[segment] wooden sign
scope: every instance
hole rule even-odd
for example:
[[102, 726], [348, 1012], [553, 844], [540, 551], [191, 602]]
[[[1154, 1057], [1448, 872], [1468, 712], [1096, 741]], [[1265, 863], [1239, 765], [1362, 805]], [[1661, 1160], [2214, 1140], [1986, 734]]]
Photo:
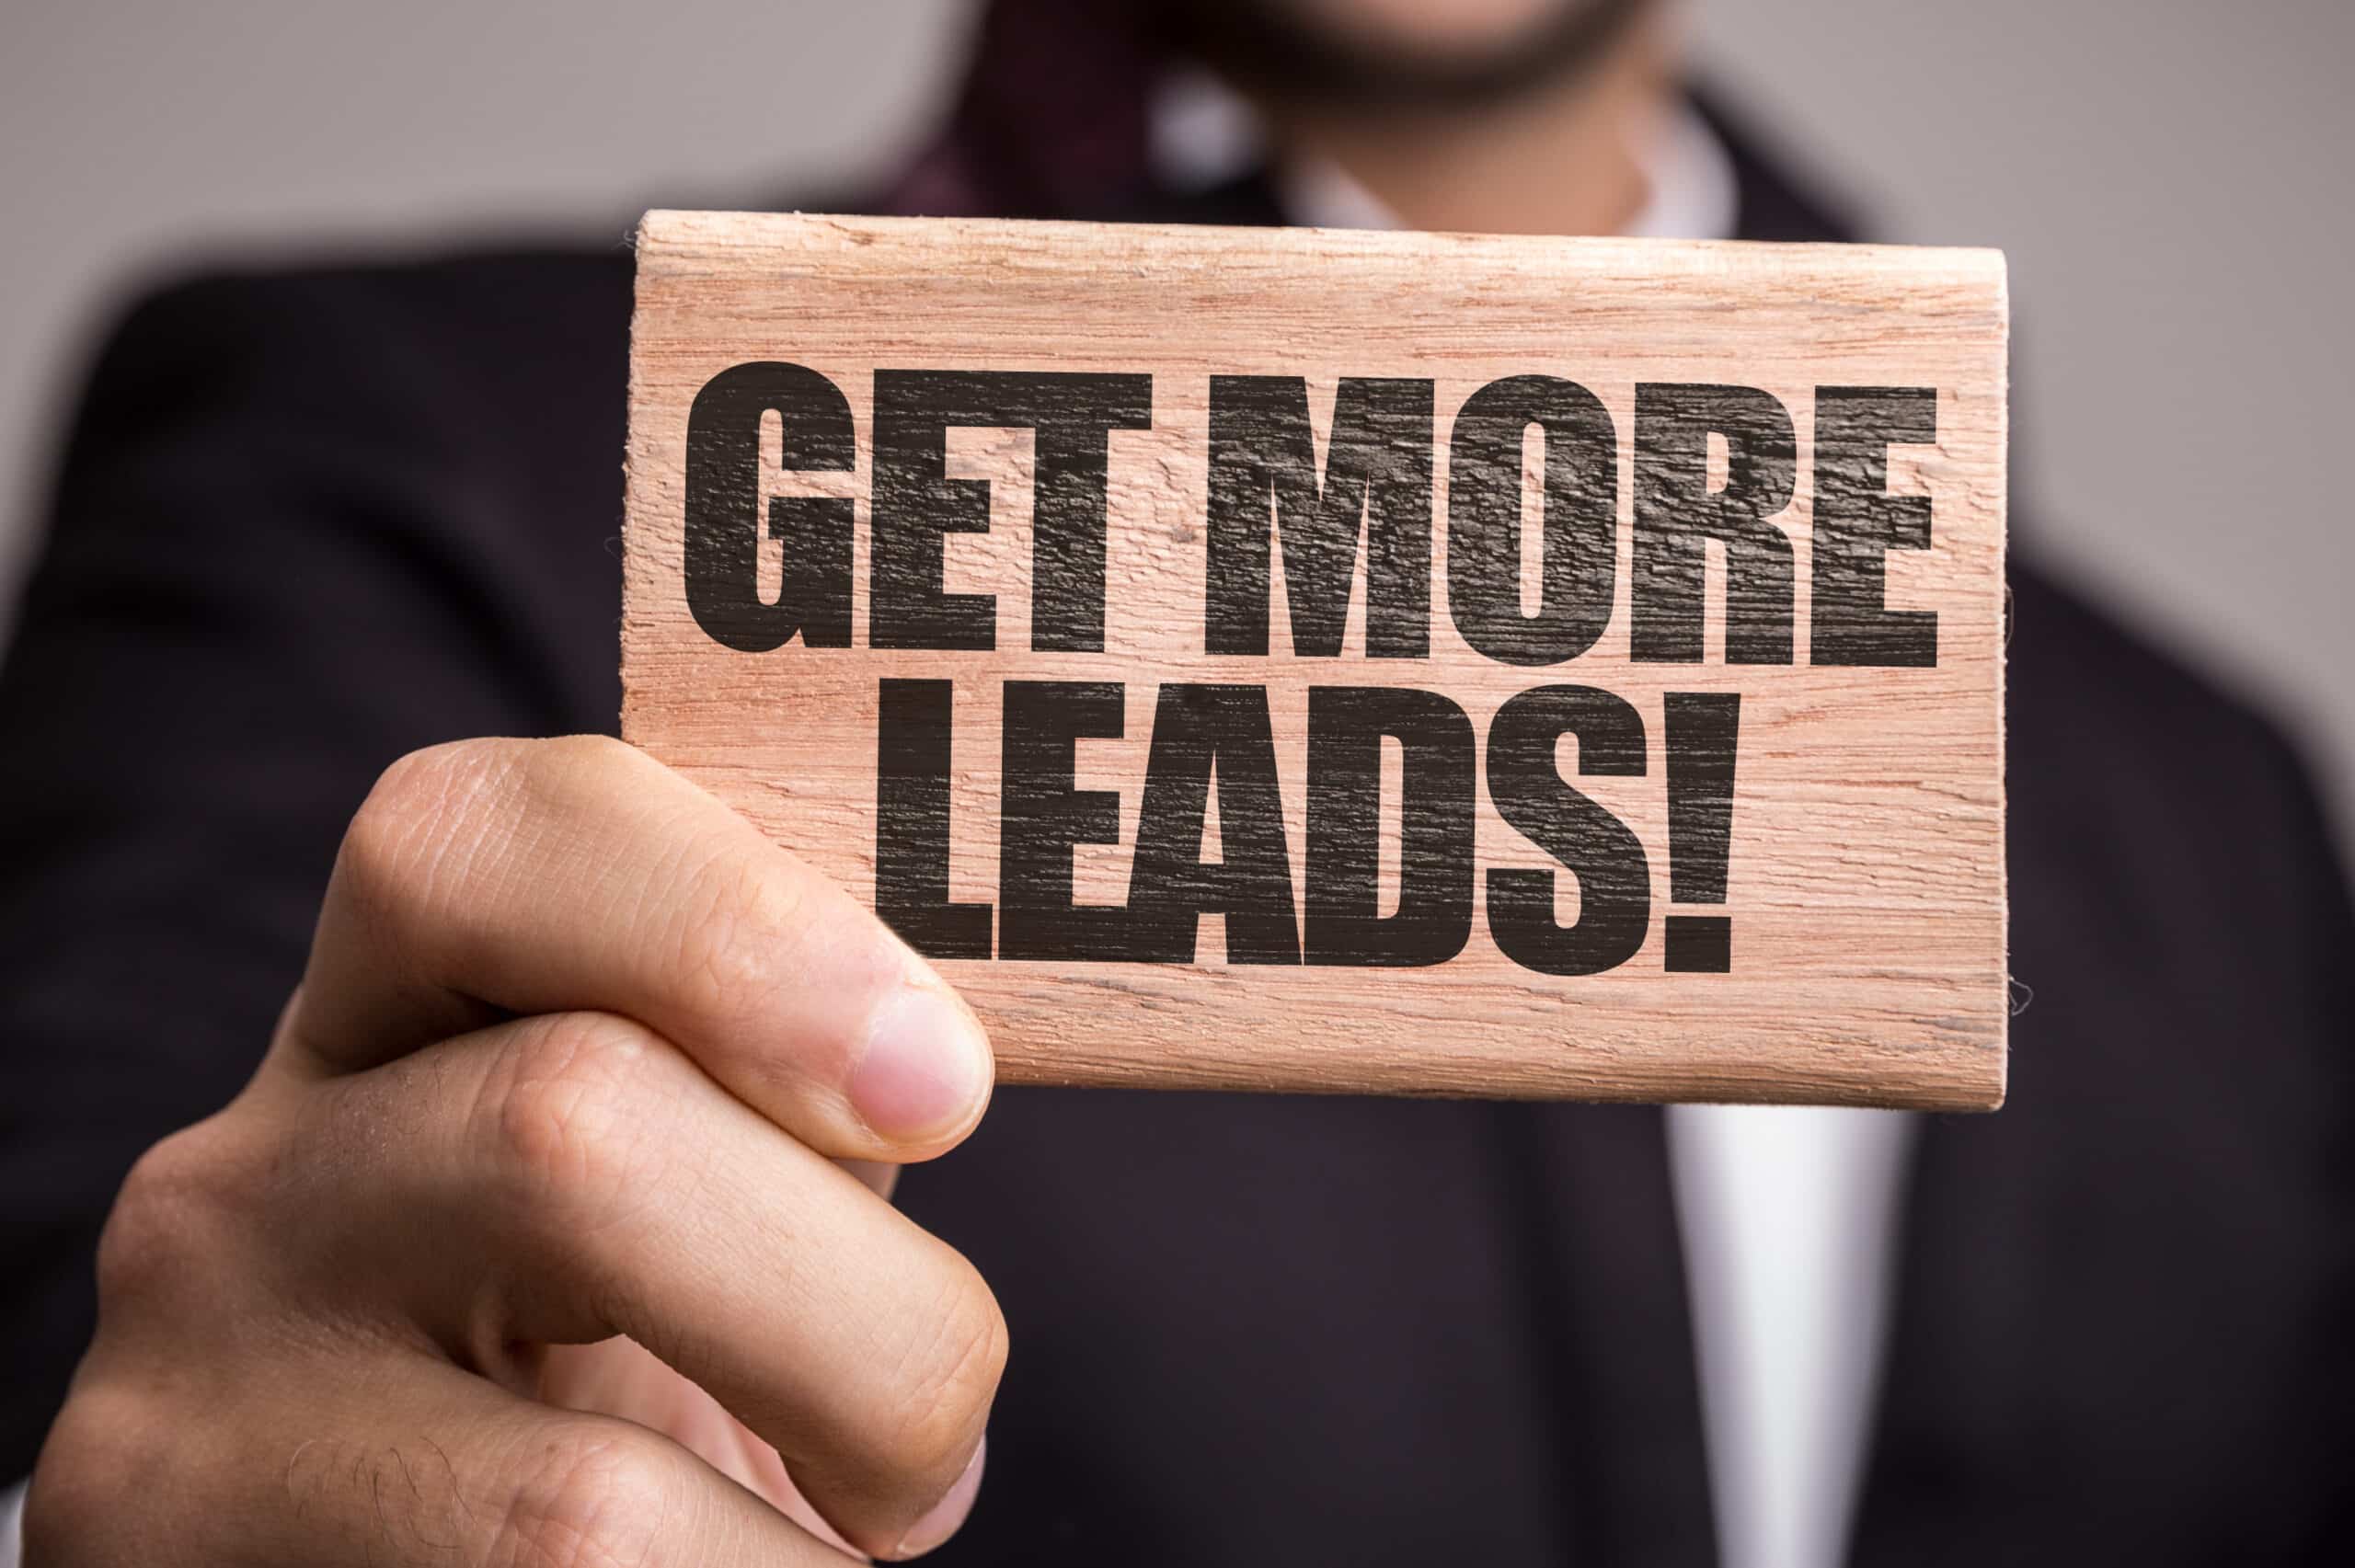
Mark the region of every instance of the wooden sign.
[[2004, 1095], [2006, 1024], [2003, 715], [2006, 292], [1993, 251], [653, 212], [638, 235], [623, 642], [624, 736], [709, 788], [871, 905], [957, 984], [992, 1029], [1002, 1081], [1660, 1100], [1712, 1099], [1993, 1107]]

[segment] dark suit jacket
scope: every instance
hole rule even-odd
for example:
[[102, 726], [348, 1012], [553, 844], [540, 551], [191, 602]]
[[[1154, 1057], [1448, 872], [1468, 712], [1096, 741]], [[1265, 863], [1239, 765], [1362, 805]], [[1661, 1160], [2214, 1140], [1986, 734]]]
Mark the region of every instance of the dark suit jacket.
[[[147, 298], [112, 335], [81, 406], [0, 695], [0, 1478], [27, 1470], [90, 1324], [92, 1242], [120, 1176], [141, 1147], [236, 1092], [297, 973], [339, 830], [381, 766], [407, 750], [456, 736], [606, 730], [615, 722], [618, 482], [630, 260], [618, 247], [200, 279]], [[2025, 567], [2016, 572], [2010, 725], [2014, 970], [2036, 995], [2017, 1022], [2010, 1107], [1924, 1125], [1906, 1207], [1896, 1316], [1857, 1544], [1865, 1562], [2291, 1560], [2346, 1541], [2355, 1420], [2350, 1207], [2355, 922], [2312, 789], [2275, 730]], [[1645, 1109], [1008, 1091], [968, 1148], [905, 1181], [907, 1208], [971, 1255], [1002, 1296], [1016, 1346], [992, 1432], [989, 1485], [950, 1562], [1693, 1562], [1713, 1551], [1696, 1386], [1660, 1114]], [[1823, 238], [1832, 227], [1741, 150], [1741, 232], [1756, 238]], [[1272, 216], [1265, 192], [1244, 186], [1162, 215]]]

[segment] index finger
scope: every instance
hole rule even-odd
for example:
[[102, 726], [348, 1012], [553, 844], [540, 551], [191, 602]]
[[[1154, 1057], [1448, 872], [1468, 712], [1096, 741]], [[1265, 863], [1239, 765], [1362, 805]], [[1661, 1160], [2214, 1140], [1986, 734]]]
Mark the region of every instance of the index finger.
[[868, 910], [718, 801], [635, 750], [613, 739], [468, 741], [413, 754], [387, 771], [349, 829], [325, 898], [305, 977], [281, 1034], [285, 1049], [325, 1071], [358, 1071], [506, 1014], [596, 1009], [631, 1017], [675, 1043], [724, 1086], [814, 1149], [835, 1156], [904, 1161], [939, 1153], [969, 1133], [985, 1106], [994, 1073], [984, 1032], [946, 983]]

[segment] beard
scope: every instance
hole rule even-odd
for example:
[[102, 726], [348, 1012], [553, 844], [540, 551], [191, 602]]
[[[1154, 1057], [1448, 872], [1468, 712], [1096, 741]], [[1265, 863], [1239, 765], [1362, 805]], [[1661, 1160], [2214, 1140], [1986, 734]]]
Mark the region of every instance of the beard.
[[1436, 49], [1377, 36], [1373, 29], [1352, 29], [1299, 0], [1147, 0], [1148, 7], [1169, 41], [1241, 87], [1268, 89], [1292, 100], [1364, 108], [1442, 109], [1492, 104], [1568, 78], [1604, 54], [1652, 0], [1558, 0], [1509, 36], [1464, 46]]

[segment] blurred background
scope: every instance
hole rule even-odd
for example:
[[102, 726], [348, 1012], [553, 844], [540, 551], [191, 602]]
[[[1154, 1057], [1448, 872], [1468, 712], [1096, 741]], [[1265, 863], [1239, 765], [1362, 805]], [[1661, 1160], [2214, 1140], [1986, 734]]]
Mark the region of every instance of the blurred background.
[[[1699, 0], [1690, 6], [1707, 74], [1799, 165], [1826, 177], [1887, 239], [1998, 245], [2010, 252], [2016, 316], [2015, 492], [2025, 533], [2129, 617], [2159, 631], [2303, 731], [2346, 828], [2355, 821], [2355, 534], [2341, 484], [2355, 418], [2355, 309], [2347, 305], [2346, 258], [2354, 252], [2355, 7], [2340, 0], [1975, 0], [1971, 5], [1855, 5], [1829, 0]], [[421, 246], [479, 231], [620, 239], [646, 204], [750, 206], [824, 193], [889, 166], [924, 129], [954, 75], [970, 12], [965, 0], [413, 0], [368, 6], [336, 0], [8, 0], [0, 17], [0, 190], [9, 230], [0, 305], [0, 583], [11, 601], [54, 444], [93, 333], [128, 288], [202, 258]]]

